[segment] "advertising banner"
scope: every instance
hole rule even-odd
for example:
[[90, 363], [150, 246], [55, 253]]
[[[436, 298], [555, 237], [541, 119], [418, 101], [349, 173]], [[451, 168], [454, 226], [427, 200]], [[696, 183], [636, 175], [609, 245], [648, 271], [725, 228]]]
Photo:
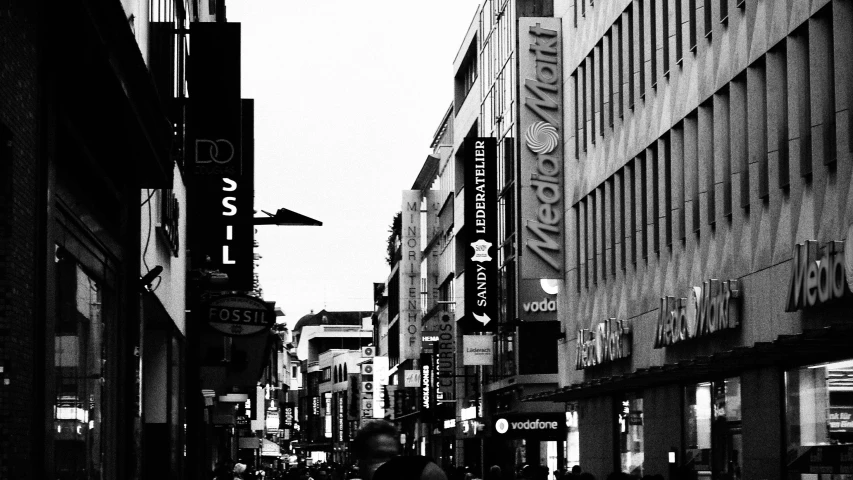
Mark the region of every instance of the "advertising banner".
[[455, 324], [453, 313], [445, 313], [440, 316], [440, 321], [438, 325], [438, 340], [435, 345], [436, 363], [436, 380], [437, 398], [444, 400], [451, 400], [455, 398], [455, 377], [456, 347]]
[[420, 357], [422, 343], [421, 332], [421, 321], [422, 313], [420, 305], [421, 289], [421, 192], [417, 190], [408, 190], [403, 192], [401, 232], [402, 254], [399, 271], [400, 287], [399, 312], [400, 340], [400, 359], [416, 359]]
[[494, 347], [494, 335], [463, 335], [463, 365], [467, 366], [484, 365], [493, 365]]
[[496, 138], [466, 138], [464, 145], [464, 172], [465, 184], [464, 207], [466, 240], [465, 255], [465, 275], [464, 279], [465, 317], [459, 321], [464, 332], [487, 332], [494, 333], [496, 329], [498, 310], [497, 205], [496, 196], [498, 163]]
[[563, 200], [563, 152], [564, 132], [562, 120], [561, 19], [544, 17], [521, 17], [519, 21], [519, 84], [520, 93], [518, 138], [522, 140], [519, 150], [520, 176], [521, 247], [520, 251], [521, 279], [563, 279], [565, 258], [563, 234], [565, 227]]
[[[254, 228], [252, 223], [254, 214], [254, 151], [253, 147], [254, 115], [254, 101], [236, 99], [225, 101], [219, 115], [208, 113], [203, 105], [188, 115], [188, 142], [191, 148], [198, 143], [199, 149], [192, 152], [188, 167], [187, 187], [188, 203], [188, 246], [194, 268], [219, 272], [216, 285], [219, 290], [240, 291], [251, 291], [253, 287]], [[217, 173], [192, 174], [197, 155], [199, 168], [215, 169]]]
[[500, 438], [548, 440], [565, 440], [567, 434], [565, 413], [531, 413], [517, 414], [495, 415], [492, 420], [493, 432], [495, 436]]

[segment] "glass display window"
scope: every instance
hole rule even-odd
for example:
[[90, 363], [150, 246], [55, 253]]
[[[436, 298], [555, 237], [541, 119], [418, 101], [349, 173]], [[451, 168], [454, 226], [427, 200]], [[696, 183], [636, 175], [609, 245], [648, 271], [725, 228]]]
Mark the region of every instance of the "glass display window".
[[618, 416], [619, 442], [618, 442], [620, 466], [621, 471], [636, 476], [642, 476], [644, 468], [643, 407], [643, 399], [641, 394], [633, 393], [623, 396], [617, 405], [619, 409]]
[[105, 367], [107, 363], [107, 351], [105, 339], [107, 325], [103, 310], [105, 290], [99, 282], [70, 257], [57, 261], [57, 320], [54, 334], [55, 350], [54, 364], [56, 381], [53, 422], [53, 440], [55, 456], [55, 469], [57, 478], [102, 478], [104, 471], [104, 456], [107, 450], [105, 442], [104, 407], [108, 384], [105, 380]]
[[710, 480], [715, 479], [737, 480], [741, 479], [743, 456], [740, 377], [734, 377], [715, 381], [702, 382], [689, 385], [685, 388], [685, 430], [685, 465], [694, 475], [697, 480]]
[[853, 480], [853, 410], [853, 359], [843, 361], [811, 365], [787, 371], [785, 375], [787, 467], [788, 479], [811, 480]]
[[567, 438], [564, 444], [564, 457], [567, 465], [571, 467], [580, 463], [579, 446], [580, 441], [578, 423], [578, 406], [577, 402], [570, 402], [566, 404], [566, 414]]

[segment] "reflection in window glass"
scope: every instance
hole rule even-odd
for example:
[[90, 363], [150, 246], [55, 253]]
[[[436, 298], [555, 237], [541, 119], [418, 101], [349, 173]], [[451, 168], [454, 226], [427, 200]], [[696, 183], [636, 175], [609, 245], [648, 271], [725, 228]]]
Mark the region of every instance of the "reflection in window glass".
[[567, 440], [565, 443], [565, 450], [564, 455], [566, 460], [566, 464], [571, 467], [579, 464], [580, 460], [579, 455], [579, 440], [578, 417], [578, 408], [577, 401], [566, 405]]
[[56, 393], [53, 424], [56, 477], [60, 479], [100, 479], [103, 475], [103, 438], [102, 425], [105, 351], [103, 340], [104, 330], [101, 315], [102, 307], [102, 293], [99, 284], [91, 278], [73, 261], [67, 259], [57, 262], [57, 316], [55, 334], [55, 349]]
[[850, 467], [848, 463], [843, 463], [853, 444], [853, 360], [809, 366], [786, 372], [786, 424], [789, 478], [797, 478], [805, 480], [818, 479], [818, 475], [805, 472], [822, 472], [820, 480], [848, 480], [852, 475], [840, 473]]
[[643, 436], [643, 400], [641, 395], [631, 394], [622, 399], [619, 415], [620, 461], [621, 471], [638, 476], [643, 476], [644, 451]]
[[740, 382], [739, 376], [712, 382], [704, 382], [688, 386], [685, 392], [685, 463], [696, 475], [698, 480], [722, 478], [736, 480], [741, 479], [742, 463], [742, 450]]

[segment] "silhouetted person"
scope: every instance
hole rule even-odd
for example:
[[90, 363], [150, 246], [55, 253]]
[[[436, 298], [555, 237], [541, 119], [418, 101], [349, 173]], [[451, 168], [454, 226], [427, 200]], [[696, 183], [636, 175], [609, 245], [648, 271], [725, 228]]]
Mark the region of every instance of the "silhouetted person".
[[393, 425], [383, 420], [375, 420], [369, 422], [357, 433], [353, 442], [354, 453], [359, 458], [359, 469], [363, 480], [447, 480], [446, 475], [439, 466], [424, 456], [413, 456], [399, 457], [400, 447], [397, 432]]

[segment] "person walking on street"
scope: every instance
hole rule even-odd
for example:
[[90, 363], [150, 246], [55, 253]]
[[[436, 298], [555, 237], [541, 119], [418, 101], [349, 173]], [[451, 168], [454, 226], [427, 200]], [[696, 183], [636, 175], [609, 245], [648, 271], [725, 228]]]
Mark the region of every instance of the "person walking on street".
[[397, 431], [391, 423], [383, 420], [374, 420], [365, 424], [363, 428], [358, 431], [353, 442], [354, 453], [359, 461], [359, 470], [362, 480], [447, 480], [445, 473], [436, 463], [423, 456], [399, 456], [400, 448]]

